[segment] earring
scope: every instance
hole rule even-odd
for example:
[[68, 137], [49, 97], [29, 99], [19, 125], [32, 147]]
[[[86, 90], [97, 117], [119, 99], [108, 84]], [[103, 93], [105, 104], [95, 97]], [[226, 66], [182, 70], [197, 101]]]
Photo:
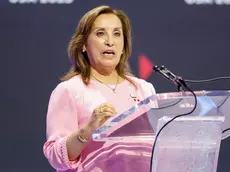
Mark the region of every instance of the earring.
[[83, 46], [82, 51], [83, 52], [87, 51], [86, 50], [85, 46]]

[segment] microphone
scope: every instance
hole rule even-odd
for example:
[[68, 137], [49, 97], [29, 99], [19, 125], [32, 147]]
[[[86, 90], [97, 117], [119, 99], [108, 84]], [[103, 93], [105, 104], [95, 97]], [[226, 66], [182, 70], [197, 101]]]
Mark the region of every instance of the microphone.
[[182, 78], [183, 77], [179, 77], [174, 74], [166, 68], [163, 66], [159, 66], [153, 65], [153, 71], [154, 71], [161, 75], [168, 80], [172, 82], [176, 85], [178, 86], [178, 91], [181, 91], [181, 88], [183, 88], [188, 91], [191, 92], [194, 97], [195, 100], [193, 109], [189, 112], [188, 113], [184, 113], [177, 115], [163, 125], [156, 134], [155, 139], [153, 145], [151, 157], [150, 166], [150, 172], [152, 172], [152, 168], [153, 158], [154, 153], [157, 141], [157, 138], [158, 140], [160, 134], [165, 127], [177, 118], [184, 116], [186, 116], [192, 114], [195, 110], [197, 106], [197, 99], [196, 95], [193, 91], [193, 90], [188, 87], [185, 82]]
[[171, 72], [171, 71], [166, 68], [167, 67], [161, 66], [153, 65], [153, 71], [154, 71], [159, 74], [161, 75], [168, 80], [174, 83], [174, 84], [178, 86], [178, 91], [181, 91], [182, 87], [184, 88], [188, 88], [185, 82], [182, 78], [182, 77], [177, 76]]

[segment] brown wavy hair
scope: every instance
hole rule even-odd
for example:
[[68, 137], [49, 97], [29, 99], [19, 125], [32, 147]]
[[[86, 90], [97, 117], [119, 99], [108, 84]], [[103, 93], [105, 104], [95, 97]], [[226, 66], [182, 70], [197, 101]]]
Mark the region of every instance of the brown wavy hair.
[[72, 63], [72, 66], [69, 72], [64, 75], [61, 79], [61, 80], [65, 81], [75, 76], [80, 74], [83, 81], [87, 86], [89, 83], [91, 71], [91, 66], [88, 58], [87, 53], [82, 51], [83, 46], [85, 45], [89, 35], [91, 31], [92, 26], [95, 20], [99, 15], [104, 14], [113, 14], [117, 16], [120, 20], [122, 24], [122, 28], [124, 37], [124, 46], [123, 53], [121, 57], [120, 61], [116, 67], [117, 72], [119, 76], [127, 80], [135, 86], [134, 82], [127, 76], [133, 76], [128, 61], [128, 57], [130, 57], [132, 48], [131, 45], [131, 27], [129, 19], [121, 10], [114, 9], [109, 6], [100, 6], [93, 9], [86, 13], [81, 19], [78, 25], [75, 33], [69, 43], [68, 52], [68, 54]]

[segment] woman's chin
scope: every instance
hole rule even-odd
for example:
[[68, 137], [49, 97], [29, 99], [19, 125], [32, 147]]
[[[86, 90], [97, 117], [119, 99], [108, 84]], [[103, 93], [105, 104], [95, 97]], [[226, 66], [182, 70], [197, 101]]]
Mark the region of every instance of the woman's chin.
[[111, 60], [107, 60], [103, 61], [103, 63], [101, 65], [106, 68], [116, 68], [116, 67], [118, 63], [117, 61]]

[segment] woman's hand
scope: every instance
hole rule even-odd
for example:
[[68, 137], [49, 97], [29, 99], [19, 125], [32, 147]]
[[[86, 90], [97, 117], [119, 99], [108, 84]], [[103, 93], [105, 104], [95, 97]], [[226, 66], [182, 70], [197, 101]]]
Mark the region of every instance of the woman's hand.
[[88, 126], [86, 127], [92, 131], [90, 132], [93, 132], [104, 124], [108, 119], [116, 114], [116, 111], [112, 104], [111, 104], [107, 102], [108, 103], [104, 103], [94, 109], [94, 110], [91, 117], [90, 118], [86, 126]]

